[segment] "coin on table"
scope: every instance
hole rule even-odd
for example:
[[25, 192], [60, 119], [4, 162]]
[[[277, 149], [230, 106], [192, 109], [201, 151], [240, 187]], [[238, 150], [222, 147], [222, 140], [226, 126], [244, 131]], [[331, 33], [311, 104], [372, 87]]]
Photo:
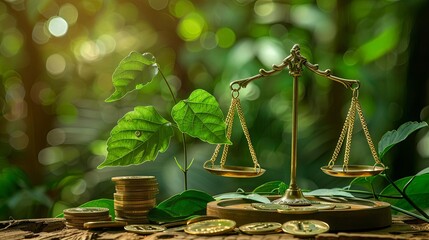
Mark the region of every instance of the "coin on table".
[[282, 207], [278, 209], [277, 208], [277, 212], [284, 214], [309, 214], [318, 212], [318, 209], [313, 207]]
[[281, 231], [282, 226], [283, 225], [277, 222], [257, 222], [255, 223], [251, 223], [243, 225], [239, 227], [239, 230], [247, 234], [264, 234], [275, 233]]
[[293, 220], [287, 222], [282, 225], [282, 230], [287, 233], [297, 236], [312, 236], [323, 233], [329, 231], [329, 225], [325, 222], [318, 220]]
[[80, 207], [78, 208], [73, 208], [65, 209], [63, 212], [64, 214], [72, 216], [83, 216], [81, 217], [88, 216], [92, 216], [107, 215], [109, 214], [109, 210], [108, 208], [94, 207]]
[[150, 224], [137, 224], [133, 225], [126, 225], [124, 228], [126, 231], [135, 233], [140, 234], [146, 235], [151, 234], [158, 232], [160, 232], [166, 230], [166, 228], [162, 226]]
[[226, 219], [214, 219], [210, 220], [206, 220], [190, 224], [184, 229], [185, 232], [189, 234], [200, 235], [218, 235], [226, 233], [233, 231], [236, 225], [236, 222], [232, 220]]
[[200, 215], [202, 216], [197, 216], [192, 218], [188, 220], [187, 220], [186, 224], [188, 225], [194, 223], [202, 221], [215, 219], [219, 219], [220, 218], [216, 216]]

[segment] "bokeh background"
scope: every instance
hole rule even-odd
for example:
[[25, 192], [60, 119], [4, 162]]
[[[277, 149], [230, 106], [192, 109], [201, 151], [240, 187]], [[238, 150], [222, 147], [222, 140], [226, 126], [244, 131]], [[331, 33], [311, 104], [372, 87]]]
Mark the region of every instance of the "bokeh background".
[[[334, 75], [361, 81], [360, 99], [373, 140], [377, 144], [383, 134], [407, 121], [428, 121], [429, 39], [429, 2], [422, 0], [403, 1], [385, 0], [316, 0], [142, 0], [138, 1], [66, 0], [2, 0], [0, 6], [0, 220], [55, 216], [64, 209], [98, 198], [111, 198], [114, 190], [110, 177], [122, 175], [155, 175], [160, 183], [159, 201], [183, 190], [183, 177], [174, 160], [183, 158], [180, 137], [172, 137], [169, 150], [154, 161], [137, 166], [96, 169], [106, 156], [106, 143], [110, 130], [121, 116], [136, 105], [154, 105], [167, 119], [173, 103], [164, 82], [155, 82], [115, 103], [105, 103], [104, 99], [113, 92], [111, 76], [116, 66], [130, 51], [151, 52], [172, 85], [179, 99], [186, 99], [192, 90], [202, 88], [214, 94], [226, 114], [231, 98], [228, 86], [231, 81], [257, 74], [260, 68], [270, 69], [271, 65], [281, 63], [295, 43], [300, 44], [302, 55], [322, 69], [331, 68]], [[255, 81], [240, 93], [246, 119], [260, 164], [268, 172], [256, 179], [231, 179], [215, 176], [203, 170], [202, 165], [212, 154], [214, 146], [188, 138], [189, 157], [196, 159], [189, 172], [189, 188], [202, 190], [212, 194], [235, 191], [239, 188], [249, 191], [261, 184], [275, 180], [289, 181], [292, 78], [285, 71], [275, 76]], [[350, 102], [351, 93], [340, 84], [318, 77], [305, 70], [299, 86], [298, 184], [302, 188], [311, 189], [347, 186], [349, 180], [333, 178], [322, 173], [320, 167], [327, 164], [333, 151]], [[412, 174], [429, 165], [429, 134], [424, 128], [390, 152], [384, 160], [395, 179]], [[230, 165], [252, 165], [245, 138], [238, 124], [234, 128], [228, 161]], [[362, 131], [357, 123], [353, 139], [351, 163], [372, 164], [372, 159]]]

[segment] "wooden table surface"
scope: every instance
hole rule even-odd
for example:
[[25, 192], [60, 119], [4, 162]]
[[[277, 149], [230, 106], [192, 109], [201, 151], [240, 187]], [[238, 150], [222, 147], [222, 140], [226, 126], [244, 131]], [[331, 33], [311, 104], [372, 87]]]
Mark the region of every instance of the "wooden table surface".
[[[82, 230], [65, 227], [65, 220], [61, 218], [47, 218], [45, 219], [26, 219], [20, 220], [0, 221], [0, 240], [30, 239], [37, 240], [106, 240], [117, 239], [121, 240], [156, 239], [191, 239], [198, 240], [202, 239], [215, 240], [270, 240], [293, 239], [298, 239], [291, 235], [284, 233], [264, 235], [248, 235], [236, 233], [227, 235], [206, 237], [202, 236], [190, 235], [183, 232], [164, 232], [145, 236], [127, 232], [123, 230]], [[394, 218], [392, 226], [387, 228], [364, 232], [348, 232], [328, 233], [320, 234], [310, 239], [328, 240], [329, 239], [337, 240], [362, 239], [376, 240], [383, 239], [429, 239], [429, 224], [403, 218]]]

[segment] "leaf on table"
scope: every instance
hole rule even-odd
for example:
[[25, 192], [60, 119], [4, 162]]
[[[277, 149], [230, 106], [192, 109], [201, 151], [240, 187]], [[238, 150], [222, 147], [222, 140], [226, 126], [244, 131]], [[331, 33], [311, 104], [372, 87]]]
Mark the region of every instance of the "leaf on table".
[[147, 161], [154, 160], [159, 152], [165, 152], [169, 145], [170, 138], [173, 134], [173, 130], [170, 123], [166, 120], [151, 106], [140, 106], [133, 109], [135, 110], [127, 113], [124, 117], [119, 120], [117, 125], [113, 128], [110, 134], [110, 137], [107, 142], [107, 149], [108, 153], [105, 161], [98, 166], [99, 169], [107, 166], [125, 166], [135, 164], [140, 164]]
[[341, 197], [354, 198], [354, 196], [350, 193], [344, 191], [344, 190], [336, 188], [332, 188], [334, 189], [318, 189], [308, 192], [304, 193], [304, 195], [309, 196], [328, 197]]
[[156, 61], [155, 57], [150, 53], [144, 53], [132, 52], [121, 61], [115, 70], [112, 76], [112, 82], [115, 88], [115, 90], [113, 94], [104, 101], [109, 102], [117, 101], [122, 98], [127, 94], [133, 90], [140, 89], [145, 85], [153, 80], [157, 75], [159, 71]]
[[243, 199], [252, 200], [257, 202], [266, 203], [270, 203], [271, 201], [266, 197], [256, 193], [247, 194], [234, 192], [235, 193], [226, 193], [215, 196], [216, 201], [217, 200], [234, 199]]
[[178, 102], [173, 108], [171, 114], [179, 129], [183, 132], [193, 137], [199, 138], [201, 140], [213, 144], [232, 144], [226, 136], [226, 125], [224, 121], [224, 117], [219, 105], [214, 96], [201, 89], [197, 89], [191, 93], [188, 99]]
[[201, 191], [195, 190], [187, 190], [179, 194], [173, 196], [158, 204], [155, 208], [151, 209], [148, 215], [149, 221], [162, 222], [169, 222], [188, 219], [189, 218], [196, 215], [206, 215], [207, 202], [208, 203], [215, 200], [213, 197]]
[[400, 142], [406, 139], [410, 134], [419, 129], [428, 126], [427, 122], [422, 121], [424, 122], [407, 122], [403, 124], [396, 130], [389, 131], [384, 134], [378, 144], [378, 151], [379, 157], [381, 160], [388, 150], [389, 150], [395, 145]]

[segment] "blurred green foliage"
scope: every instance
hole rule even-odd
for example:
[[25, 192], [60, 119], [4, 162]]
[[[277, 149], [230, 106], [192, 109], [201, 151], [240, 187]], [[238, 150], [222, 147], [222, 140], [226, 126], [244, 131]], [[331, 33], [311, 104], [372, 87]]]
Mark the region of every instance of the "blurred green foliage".
[[[268, 68], [281, 62], [295, 43], [301, 44], [301, 52], [310, 62], [319, 64], [322, 69], [331, 68], [334, 75], [361, 81], [360, 99], [374, 142], [378, 142], [383, 133], [407, 121], [428, 120], [428, 111], [423, 76], [412, 75], [414, 54], [423, 45], [412, 45], [419, 36], [418, 22], [429, 8], [426, 1], [360, 0], [341, 1], [329, 0], [221, 0], [215, 1], [165, 0], [125, 1], [10, 0], [0, 2], [0, 102], [1, 110], [0, 127], [0, 219], [57, 216], [64, 208], [72, 207], [96, 198], [111, 198], [114, 190], [110, 177], [121, 175], [155, 175], [160, 183], [160, 201], [182, 190], [181, 173], [176, 167], [173, 156], [181, 155], [181, 146], [172, 146], [154, 162], [132, 167], [95, 169], [106, 157], [106, 142], [110, 130], [121, 116], [138, 104], [154, 105], [165, 117], [171, 106], [166, 105], [169, 94], [162, 82], [152, 82], [138, 94], [128, 96], [116, 104], [107, 104], [102, 101], [112, 93], [111, 75], [120, 60], [132, 51], [153, 53], [180, 99], [199, 87], [215, 95], [225, 112], [231, 99], [228, 86], [231, 81], [256, 74], [259, 68]], [[266, 182], [289, 179], [292, 81], [286, 72], [270, 78], [254, 82], [240, 93], [247, 123], [260, 164], [268, 171], [260, 178], [249, 180], [220, 178], [209, 174], [200, 167], [210, 156], [215, 147], [195, 141], [188, 153], [195, 161], [189, 173], [189, 187], [216, 194], [245, 187], [249, 190]], [[327, 163], [337, 140], [351, 96], [341, 85], [310, 74], [306, 70], [300, 83], [298, 157], [298, 182], [301, 188], [313, 189], [347, 185], [343, 181], [326, 176], [318, 169]], [[427, 165], [429, 136], [426, 130], [421, 130], [409, 148], [402, 150], [407, 159], [395, 159], [395, 153], [386, 156], [387, 161], [401, 161], [411, 168], [401, 173], [410, 175]], [[250, 165], [245, 138], [237, 125], [234, 129], [228, 164]], [[362, 132], [357, 130], [352, 146], [351, 161], [367, 163], [372, 161]], [[397, 172], [406, 169], [399, 166]]]

